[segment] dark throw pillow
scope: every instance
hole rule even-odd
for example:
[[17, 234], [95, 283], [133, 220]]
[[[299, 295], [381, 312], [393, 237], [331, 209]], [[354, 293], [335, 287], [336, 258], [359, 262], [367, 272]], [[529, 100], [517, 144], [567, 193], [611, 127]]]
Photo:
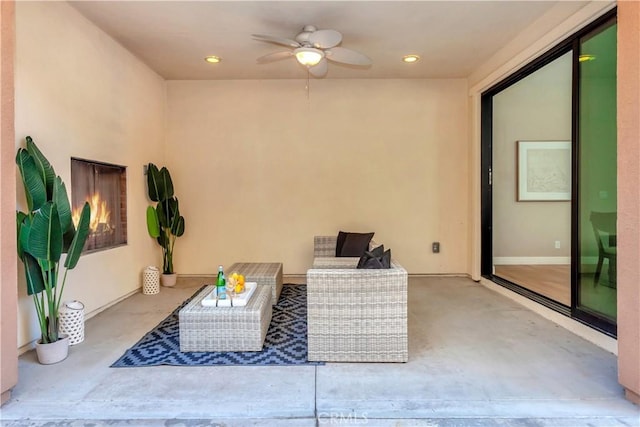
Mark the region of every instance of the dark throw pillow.
[[391, 250], [389, 249], [385, 251], [381, 259], [382, 267], [387, 269], [391, 268]]
[[391, 262], [391, 253], [390, 249], [384, 252], [384, 248], [381, 244], [381, 246], [375, 248], [371, 251], [365, 251], [364, 255], [360, 259], [357, 266], [358, 269], [386, 269], [390, 268]]
[[[365, 253], [361, 256], [357, 265], [357, 268], [368, 268], [364, 266], [369, 262], [375, 263], [375, 261], [368, 261], [374, 259], [379, 259], [384, 253], [384, 245], [381, 245], [369, 251], [365, 251]], [[371, 268], [373, 267], [368, 267]]]
[[[374, 234], [373, 232], [369, 233], [346, 233], [344, 240], [339, 253], [337, 250], [337, 256], [342, 257], [360, 257], [368, 250], [370, 242]], [[335, 248], [338, 249], [338, 244]]]
[[347, 232], [339, 231], [337, 238], [336, 247], [336, 251], [335, 255], [336, 257], [340, 257], [340, 256], [344, 242], [348, 233]]

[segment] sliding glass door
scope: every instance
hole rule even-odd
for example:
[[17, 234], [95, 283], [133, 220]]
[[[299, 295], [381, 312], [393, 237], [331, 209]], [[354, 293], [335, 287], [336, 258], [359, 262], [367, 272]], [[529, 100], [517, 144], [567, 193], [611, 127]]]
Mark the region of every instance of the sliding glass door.
[[575, 297], [575, 305], [578, 311], [588, 319], [616, 323], [616, 221], [617, 217], [616, 140], [616, 25], [613, 19], [579, 39], [578, 64], [578, 148], [578, 199], [577, 208], [579, 241], [577, 259], [578, 270]]
[[569, 51], [493, 96], [492, 167], [493, 191], [492, 209], [493, 215], [493, 274], [536, 294], [568, 307], [571, 303], [570, 257], [571, 243], [571, 165], [572, 53]]
[[616, 210], [616, 35], [615, 10], [602, 18], [483, 94], [482, 101], [482, 275], [500, 284], [556, 310], [611, 334], [615, 334]]

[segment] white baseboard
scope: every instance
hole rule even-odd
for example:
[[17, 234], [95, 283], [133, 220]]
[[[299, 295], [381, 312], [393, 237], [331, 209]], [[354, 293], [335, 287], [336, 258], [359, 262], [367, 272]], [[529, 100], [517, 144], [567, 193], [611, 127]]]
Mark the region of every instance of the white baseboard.
[[571, 257], [493, 257], [493, 265], [562, 265], [571, 263]]
[[137, 293], [142, 293], [142, 287], [140, 287], [108, 303], [96, 309], [95, 309], [88, 313], [85, 313], [85, 320], [89, 319], [93, 317], [103, 311], [107, 309]]
[[[85, 312], [85, 321], [95, 316], [101, 312], [107, 309], [129, 297], [133, 295], [142, 291], [142, 287], [139, 288], [128, 293], [100, 307], [89, 312]], [[30, 350], [35, 349], [35, 343], [37, 339], [23, 345], [18, 348], [18, 355], [21, 355]]]

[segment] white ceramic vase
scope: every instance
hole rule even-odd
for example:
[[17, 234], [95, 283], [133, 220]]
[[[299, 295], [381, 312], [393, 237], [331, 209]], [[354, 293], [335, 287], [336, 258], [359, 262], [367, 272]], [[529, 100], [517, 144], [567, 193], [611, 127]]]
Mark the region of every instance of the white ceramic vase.
[[168, 287], [172, 287], [176, 285], [177, 279], [177, 275], [176, 273], [170, 274], [165, 274], [167, 273], [161, 275], [161, 282], [162, 286]]
[[69, 338], [67, 335], [61, 334], [59, 340], [52, 343], [42, 344], [39, 339], [36, 343], [36, 351], [39, 363], [47, 365], [57, 363], [67, 358], [69, 346]]

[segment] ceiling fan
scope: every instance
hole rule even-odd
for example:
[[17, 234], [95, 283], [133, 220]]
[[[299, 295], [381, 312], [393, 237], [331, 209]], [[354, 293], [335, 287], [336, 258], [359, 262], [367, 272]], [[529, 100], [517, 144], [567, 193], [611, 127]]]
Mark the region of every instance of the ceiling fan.
[[268, 54], [258, 58], [257, 63], [267, 63], [293, 56], [301, 64], [307, 68], [310, 74], [316, 77], [324, 77], [328, 70], [327, 60], [339, 63], [360, 66], [370, 66], [373, 62], [365, 54], [338, 46], [342, 40], [342, 34], [336, 30], [328, 29], [319, 30], [314, 25], [306, 25], [294, 39], [290, 39], [276, 36], [253, 34], [252, 37], [257, 40], [283, 45], [293, 49]]

